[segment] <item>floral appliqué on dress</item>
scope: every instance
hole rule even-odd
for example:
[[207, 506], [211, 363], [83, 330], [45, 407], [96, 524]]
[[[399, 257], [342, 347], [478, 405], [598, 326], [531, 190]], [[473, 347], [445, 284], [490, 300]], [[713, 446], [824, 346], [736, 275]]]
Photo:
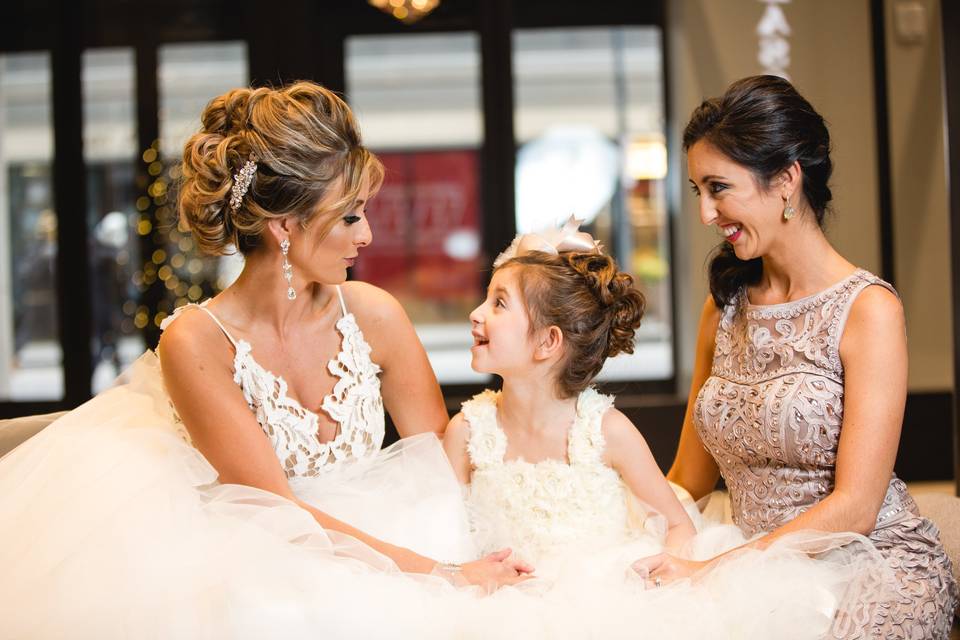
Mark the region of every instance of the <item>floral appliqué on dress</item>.
[[577, 399], [577, 413], [568, 433], [567, 451], [569, 463], [554, 458], [533, 463], [520, 459], [504, 460], [508, 438], [496, 421], [499, 392], [485, 391], [463, 405], [463, 413], [470, 427], [467, 450], [474, 469], [467, 499], [476, 536], [484, 553], [508, 546], [523, 558], [531, 561], [583, 540], [615, 542], [626, 539], [630, 534], [627, 503], [628, 490], [617, 472], [604, 463], [602, 457], [605, 444], [601, 429], [602, 416], [613, 404], [613, 398], [588, 387]]

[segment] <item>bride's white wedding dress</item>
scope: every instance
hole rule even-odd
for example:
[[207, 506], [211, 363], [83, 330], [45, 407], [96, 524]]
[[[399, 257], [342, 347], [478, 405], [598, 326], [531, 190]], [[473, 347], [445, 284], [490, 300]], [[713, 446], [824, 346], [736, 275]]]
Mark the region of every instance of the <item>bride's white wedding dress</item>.
[[[513, 493], [508, 466], [492, 459], [487, 479], [471, 488], [469, 515], [459, 486], [435, 435], [416, 436], [380, 451], [384, 435], [378, 370], [356, 321], [345, 307], [336, 328], [342, 336], [341, 351], [328, 367], [340, 379], [322, 407], [339, 425], [337, 436], [325, 444], [316, 439], [317, 417], [287, 395], [286, 382], [258, 365], [251, 345], [224, 332], [235, 347], [235, 379], [273, 446], [296, 496], [370, 534], [444, 561], [463, 562], [494, 546], [515, 544], [538, 563], [539, 578], [482, 598], [474, 589], [456, 589], [439, 577], [404, 574], [387, 558], [350, 537], [321, 528], [308, 512], [273, 494], [246, 486], [218, 484], [216, 471], [193, 446], [164, 389], [158, 358], [147, 351], [118, 384], [60, 419], [0, 460], [0, 635], [4, 638], [413, 638], [808, 637], [834, 605], [834, 597], [854, 566], [849, 559], [816, 565], [792, 550], [764, 555], [765, 561], [732, 560], [697, 587], [686, 583], [648, 592], [625, 568], [637, 556], [660, 549], [658, 534], [624, 525], [622, 501], [631, 499], [612, 476], [591, 462], [555, 479], [562, 485], [574, 480], [575, 490], [565, 493], [548, 474], [533, 473], [529, 480], [543, 483], [544, 493]], [[482, 508], [523, 496], [499, 521]], [[543, 513], [564, 512], [558, 527], [543, 526]], [[588, 458], [600, 449], [590, 432], [581, 449]], [[715, 548], [708, 532], [701, 544]], [[740, 611], [750, 614], [734, 627]]]
[[[472, 600], [437, 577], [403, 575], [390, 560], [352, 538], [320, 527], [310, 514], [279, 496], [246, 486], [218, 484], [216, 471], [193, 446], [164, 389], [158, 357], [148, 351], [124, 374], [122, 382], [63, 417], [3, 458], [0, 468], [0, 638], [206, 638], [431, 636], [423, 621], [427, 597], [438, 591], [453, 599]], [[383, 451], [384, 419], [377, 368], [355, 319], [344, 306], [336, 327], [342, 337], [341, 350], [328, 367], [339, 379], [322, 408], [339, 424], [336, 439], [322, 444], [316, 437], [317, 417], [287, 395], [286, 381], [260, 367], [248, 342], [234, 339], [208, 310], [201, 307], [223, 329], [235, 349], [235, 379], [272, 444], [296, 496], [371, 533], [446, 561], [474, 560], [460, 488], [433, 433], [404, 440]], [[437, 628], [436, 637], [448, 637], [450, 626]]]

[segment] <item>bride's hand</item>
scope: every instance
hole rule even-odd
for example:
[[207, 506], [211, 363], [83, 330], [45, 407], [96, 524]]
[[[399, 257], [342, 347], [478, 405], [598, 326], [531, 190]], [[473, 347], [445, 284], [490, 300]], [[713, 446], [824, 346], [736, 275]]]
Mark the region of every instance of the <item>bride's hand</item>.
[[515, 558], [511, 558], [512, 551], [508, 548], [490, 554], [478, 560], [463, 564], [462, 569], [463, 578], [469, 583], [480, 587], [491, 592], [503, 586], [516, 584], [532, 577], [533, 567]]
[[665, 552], [637, 560], [632, 564], [632, 568], [645, 580], [647, 587], [657, 587], [665, 585], [671, 582], [692, 576], [708, 566], [709, 562], [685, 559]]

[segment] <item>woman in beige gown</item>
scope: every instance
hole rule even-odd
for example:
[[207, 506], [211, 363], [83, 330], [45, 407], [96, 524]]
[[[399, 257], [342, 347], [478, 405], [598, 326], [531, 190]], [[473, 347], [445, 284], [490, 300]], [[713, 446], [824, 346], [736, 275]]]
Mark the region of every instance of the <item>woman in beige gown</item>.
[[[706, 300], [701, 317], [694, 375], [678, 453], [668, 477], [698, 498], [708, 495], [721, 475], [729, 491], [733, 522], [761, 549], [777, 538], [803, 529], [864, 534], [882, 556], [893, 578], [891, 586], [856, 584], [857, 601], [847, 602], [833, 623], [831, 638], [948, 638], [957, 601], [957, 588], [935, 524], [922, 516], [903, 483], [893, 472], [906, 395], [907, 356], [903, 309], [892, 286], [843, 258], [828, 242], [821, 227], [832, 196], [828, 183], [832, 169], [829, 134], [822, 118], [788, 82], [775, 76], [756, 76], [733, 83], [723, 96], [705, 101], [694, 112], [684, 134], [690, 181], [699, 198], [702, 223], [716, 226], [724, 240], [709, 265], [711, 295]], [[690, 575], [710, 564], [663, 555], [640, 561], [664, 581]]]

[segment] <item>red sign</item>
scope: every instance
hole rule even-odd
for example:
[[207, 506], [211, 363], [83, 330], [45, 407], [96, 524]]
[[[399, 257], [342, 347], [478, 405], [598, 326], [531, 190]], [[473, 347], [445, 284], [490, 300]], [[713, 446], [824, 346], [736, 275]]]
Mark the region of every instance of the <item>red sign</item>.
[[477, 155], [473, 150], [378, 153], [385, 166], [386, 174], [383, 186], [368, 208], [368, 217], [373, 233], [373, 243], [362, 251], [354, 271], [356, 278], [382, 287], [400, 298], [416, 321], [465, 320], [465, 317], [447, 317], [451, 314], [463, 315], [463, 307], [475, 304], [481, 296], [480, 222]]

